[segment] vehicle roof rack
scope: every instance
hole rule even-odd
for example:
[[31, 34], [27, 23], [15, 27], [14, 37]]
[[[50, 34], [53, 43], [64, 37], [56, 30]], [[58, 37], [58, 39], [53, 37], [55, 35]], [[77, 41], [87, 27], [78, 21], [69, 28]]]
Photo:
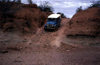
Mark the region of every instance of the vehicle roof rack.
[[47, 17], [49, 18], [57, 18], [61, 16], [60, 14], [52, 14]]

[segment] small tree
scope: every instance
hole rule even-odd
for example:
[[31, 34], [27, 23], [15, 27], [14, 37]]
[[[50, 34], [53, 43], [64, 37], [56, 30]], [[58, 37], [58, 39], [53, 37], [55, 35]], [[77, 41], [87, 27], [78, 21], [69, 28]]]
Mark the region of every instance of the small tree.
[[29, 5], [30, 4], [33, 4], [32, 0], [28, 0]]
[[62, 19], [63, 18], [67, 18], [66, 17], [64, 14], [64, 13], [59, 12], [56, 14], [61, 14]]
[[100, 1], [95, 1], [97, 2], [92, 2], [93, 4], [88, 8], [96, 7], [100, 7]]
[[2, 2], [6, 2], [6, 0], [2, 0]]
[[13, 2], [16, 2], [16, 0], [13, 0]]
[[21, 3], [21, 0], [13, 0], [13, 2]]
[[10, 2], [10, 0], [0, 0], [0, 2]]
[[17, 0], [18, 3], [21, 3], [21, 0]]
[[82, 11], [82, 6], [78, 7], [80, 8], [77, 8], [76, 12], [78, 12]]
[[42, 11], [48, 12], [52, 12], [53, 11], [53, 7], [49, 5], [51, 4], [50, 3], [46, 1], [45, 1], [41, 3], [39, 7]]
[[10, 2], [10, 0], [7, 0], [7, 2]]

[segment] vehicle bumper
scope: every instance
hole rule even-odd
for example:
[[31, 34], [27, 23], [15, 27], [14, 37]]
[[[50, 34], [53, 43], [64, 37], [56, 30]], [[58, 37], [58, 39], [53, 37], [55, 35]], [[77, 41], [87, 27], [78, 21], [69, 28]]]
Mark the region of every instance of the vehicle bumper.
[[45, 30], [55, 30], [57, 28], [55, 27], [44, 27]]

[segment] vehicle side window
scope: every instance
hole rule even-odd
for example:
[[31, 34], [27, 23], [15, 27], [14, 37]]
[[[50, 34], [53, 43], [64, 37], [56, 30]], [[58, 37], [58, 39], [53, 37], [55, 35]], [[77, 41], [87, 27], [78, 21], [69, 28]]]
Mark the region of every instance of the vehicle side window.
[[60, 18], [57, 18], [57, 21], [60, 21]]
[[61, 20], [61, 18], [59, 17], [60, 22]]

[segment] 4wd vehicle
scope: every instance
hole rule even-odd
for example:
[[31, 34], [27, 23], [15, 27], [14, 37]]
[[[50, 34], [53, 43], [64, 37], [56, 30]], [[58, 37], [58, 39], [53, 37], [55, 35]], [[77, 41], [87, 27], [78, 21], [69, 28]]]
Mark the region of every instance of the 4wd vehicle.
[[60, 27], [61, 19], [61, 15], [59, 14], [50, 14], [52, 15], [48, 16], [47, 22], [44, 27], [45, 30], [52, 30], [50, 29], [54, 30], [58, 29]]

